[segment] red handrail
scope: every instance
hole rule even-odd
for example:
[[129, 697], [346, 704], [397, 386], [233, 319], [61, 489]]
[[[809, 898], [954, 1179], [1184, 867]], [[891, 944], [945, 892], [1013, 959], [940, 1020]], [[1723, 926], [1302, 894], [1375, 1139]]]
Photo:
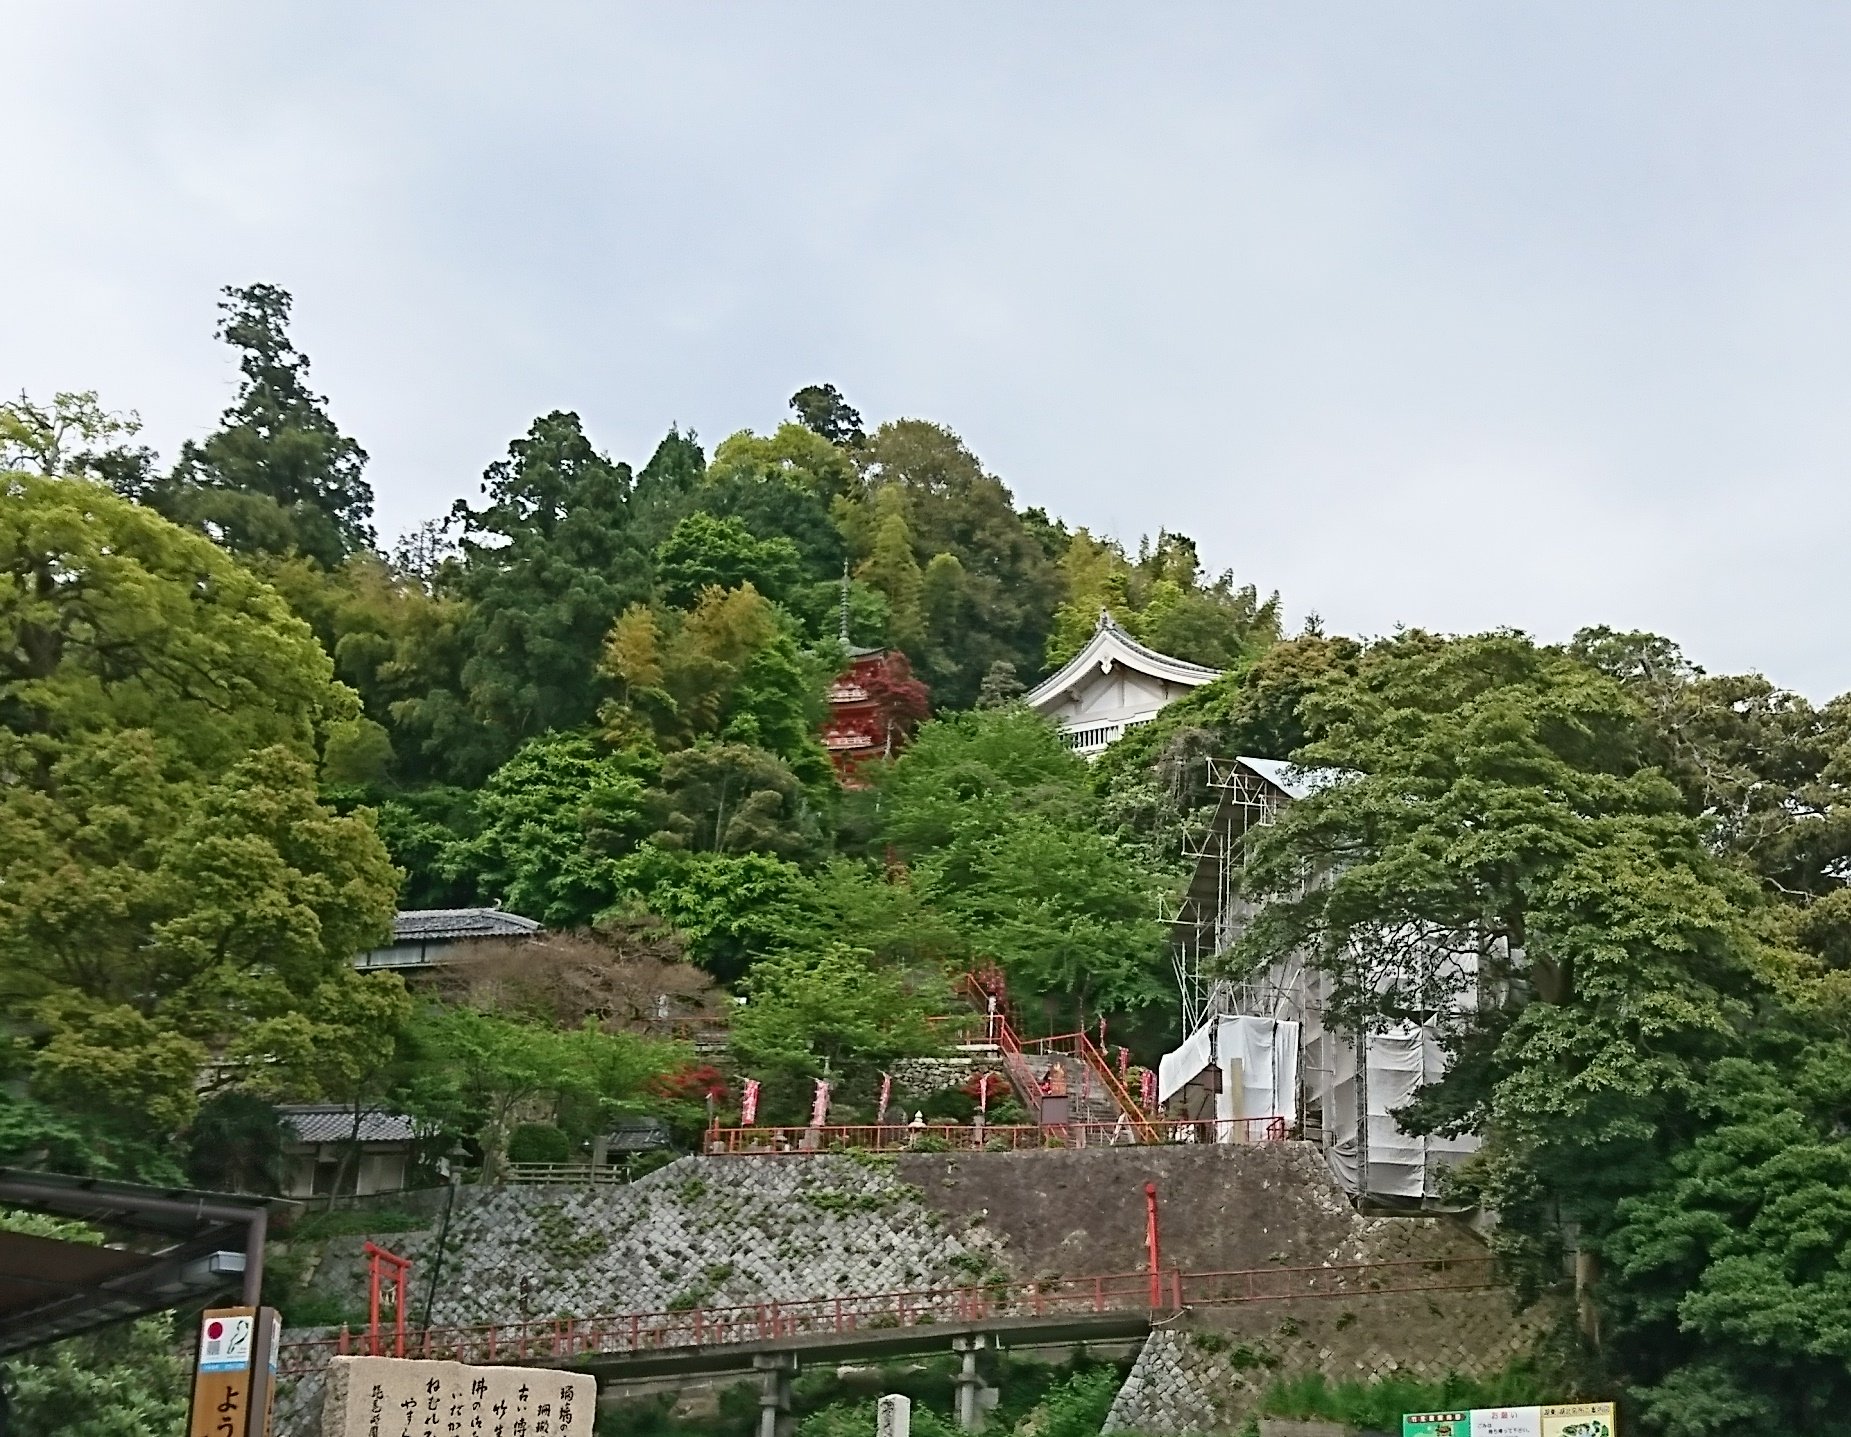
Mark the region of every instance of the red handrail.
[[1088, 1123], [984, 1125], [945, 1124], [711, 1127], [704, 1135], [707, 1155], [802, 1156], [845, 1150], [888, 1152], [951, 1150], [1025, 1150], [1164, 1143], [1212, 1143], [1232, 1141], [1237, 1134], [1245, 1142], [1284, 1140], [1289, 1129], [1280, 1116], [1221, 1120], [1145, 1119], [1142, 1134], [1127, 1120]]
[[[727, 1307], [425, 1328], [419, 1346], [423, 1355], [493, 1363], [511, 1348], [526, 1359], [541, 1338], [551, 1360], [570, 1362], [587, 1356], [704, 1348], [878, 1328], [1009, 1317], [1029, 1319], [1115, 1312], [1165, 1312], [1186, 1307], [1367, 1296], [1385, 1293], [1482, 1289], [1494, 1285], [1493, 1258], [1486, 1256], [1210, 1272], [1168, 1271], [1168, 1281], [1153, 1286], [1149, 1271], [1080, 1277], [998, 1282], [983, 1285], [828, 1297]], [[339, 1338], [293, 1340], [282, 1344], [279, 1369], [289, 1376], [315, 1370], [338, 1349]]]

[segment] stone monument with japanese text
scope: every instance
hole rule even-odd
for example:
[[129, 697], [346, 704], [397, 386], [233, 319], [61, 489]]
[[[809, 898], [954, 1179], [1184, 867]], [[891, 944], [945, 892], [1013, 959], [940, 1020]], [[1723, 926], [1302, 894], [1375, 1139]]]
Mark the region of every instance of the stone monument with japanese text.
[[322, 1437], [590, 1437], [595, 1414], [596, 1383], [590, 1376], [551, 1369], [467, 1365], [451, 1361], [360, 1356], [331, 1358], [324, 1401]]

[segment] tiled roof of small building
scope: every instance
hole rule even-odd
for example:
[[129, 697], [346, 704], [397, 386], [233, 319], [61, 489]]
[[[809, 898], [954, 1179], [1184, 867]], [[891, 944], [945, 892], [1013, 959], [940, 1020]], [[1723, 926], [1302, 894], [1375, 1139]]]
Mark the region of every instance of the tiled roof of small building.
[[[354, 1137], [354, 1114], [352, 1109], [338, 1105], [302, 1105], [283, 1105], [277, 1110], [284, 1125], [293, 1133], [295, 1141], [306, 1143], [346, 1142]], [[412, 1119], [406, 1115], [382, 1110], [368, 1110], [361, 1113], [358, 1139], [362, 1142], [402, 1142], [412, 1140], [416, 1135]]]
[[534, 920], [497, 909], [477, 908], [402, 910], [395, 915], [394, 940], [400, 942], [433, 939], [525, 936], [541, 931], [542, 925]]

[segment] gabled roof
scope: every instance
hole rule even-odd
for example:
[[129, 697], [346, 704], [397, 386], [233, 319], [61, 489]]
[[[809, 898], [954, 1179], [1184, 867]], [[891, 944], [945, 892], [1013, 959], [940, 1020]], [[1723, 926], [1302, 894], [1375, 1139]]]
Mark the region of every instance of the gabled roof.
[[1118, 663], [1154, 678], [1194, 688], [1221, 676], [1220, 670], [1184, 661], [1158, 652], [1138, 642], [1113, 620], [1108, 610], [1102, 609], [1091, 639], [1068, 663], [1024, 696], [1026, 704], [1038, 709], [1057, 702], [1076, 681], [1093, 671]]
[[[352, 1109], [339, 1105], [301, 1104], [280, 1106], [277, 1111], [283, 1125], [293, 1133], [295, 1141], [306, 1143], [346, 1142], [354, 1137], [354, 1114]], [[416, 1133], [412, 1119], [406, 1115], [377, 1109], [362, 1111], [357, 1139], [361, 1142], [404, 1142], [414, 1140]]]
[[394, 940], [400, 942], [435, 939], [526, 936], [541, 931], [542, 925], [534, 920], [498, 909], [477, 907], [471, 908], [420, 910], [400, 910], [394, 919]]
[[1345, 776], [1343, 770], [1328, 768], [1316, 768], [1304, 767], [1282, 760], [1242, 756], [1235, 761], [1254, 772], [1294, 800], [1303, 800], [1333, 784]]

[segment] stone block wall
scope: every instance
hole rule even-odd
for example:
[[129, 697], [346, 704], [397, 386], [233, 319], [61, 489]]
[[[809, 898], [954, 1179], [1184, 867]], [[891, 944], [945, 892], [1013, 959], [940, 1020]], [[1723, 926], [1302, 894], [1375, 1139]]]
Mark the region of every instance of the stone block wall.
[[1452, 1375], [1491, 1377], [1533, 1347], [1548, 1319], [1544, 1311], [1516, 1312], [1506, 1291], [1405, 1292], [1194, 1310], [1175, 1325], [1150, 1334], [1109, 1413], [1103, 1433], [1134, 1433], [1141, 1437], [1201, 1437], [1238, 1431], [1275, 1380], [1311, 1372], [1321, 1373], [1329, 1382], [1368, 1381], [1399, 1375], [1433, 1382]]

